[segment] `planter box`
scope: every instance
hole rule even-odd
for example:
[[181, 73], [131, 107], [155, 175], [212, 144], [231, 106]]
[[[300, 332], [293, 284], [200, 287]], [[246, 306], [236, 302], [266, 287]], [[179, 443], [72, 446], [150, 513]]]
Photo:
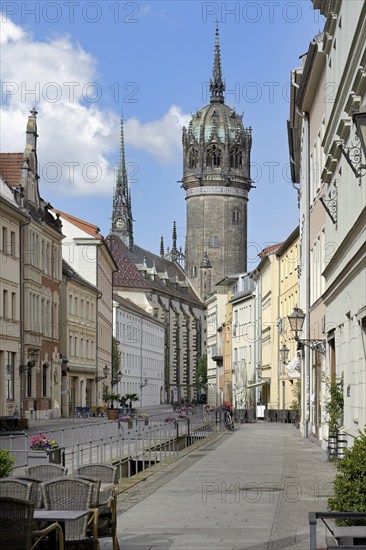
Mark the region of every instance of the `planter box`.
[[340, 546], [353, 545], [366, 545], [366, 526], [342, 526], [334, 528], [334, 536]]
[[31, 466], [46, 463], [61, 464], [61, 449], [59, 448], [48, 451], [42, 450], [32, 450], [28, 452], [28, 466]]

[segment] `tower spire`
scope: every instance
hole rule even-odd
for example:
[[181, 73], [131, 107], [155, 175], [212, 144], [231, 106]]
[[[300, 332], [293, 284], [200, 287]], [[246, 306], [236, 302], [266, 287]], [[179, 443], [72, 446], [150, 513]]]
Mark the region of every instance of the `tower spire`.
[[177, 259], [177, 252], [178, 254], [177, 245], [177, 238], [176, 225], [176, 221], [174, 221], [173, 224], [172, 243], [171, 255], [172, 261], [176, 261]]
[[216, 102], [224, 103], [224, 99], [225, 83], [222, 78], [221, 57], [220, 50], [218, 21], [216, 21], [215, 41], [214, 54], [214, 60], [212, 76], [210, 80], [210, 88], [211, 94], [210, 101], [211, 103]]
[[164, 257], [164, 238], [165, 237], [161, 236], [160, 247], [160, 255], [163, 259]]
[[133, 223], [131, 203], [131, 198], [129, 192], [128, 179], [126, 167], [125, 156], [124, 129], [124, 124], [123, 113], [121, 113], [120, 130], [120, 142], [119, 161], [117, 173], [116, 187], [114, 191], [112, 221], [112, 233], [118, 234], [125, 244], [131, 249], [133, 248]]

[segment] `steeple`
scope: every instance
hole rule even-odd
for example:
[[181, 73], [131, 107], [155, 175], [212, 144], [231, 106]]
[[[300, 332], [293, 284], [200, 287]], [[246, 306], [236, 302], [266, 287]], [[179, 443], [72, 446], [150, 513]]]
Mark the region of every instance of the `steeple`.
[[225, 83], [222, 78], [221, 59], [220, 51], [219, 34], [218, 21], [216, 21], [215, 43], [214, 54], [214, 60], [212, 77], [210, 80], [210, 88], [211, 94], [210, 101], [211, 103], [216, 102], [224, 103], [224, 99]]
[[112, 220], [112, 227], [111, 232], [119, 236], [126, 245], [131, 249], [133, 248], [133, 223], [131, 203], [131, 198], [129, 195], [128, 179], [125, 158], [124, 131], [124, 126], [123, 115], [121, 115], [120, 132], [120, 151], [116, 185], [114, 192]]
[[177, 242], [176, 221], [173, 222], [173, 227], [172, 242], [171, 257], [172, 261], [176, 261], [178, 256], [177, 243]]
[[164, 238], [165, 237], [161, 236], [160, 247], [160, 255], [163, 259], [164, 257]]

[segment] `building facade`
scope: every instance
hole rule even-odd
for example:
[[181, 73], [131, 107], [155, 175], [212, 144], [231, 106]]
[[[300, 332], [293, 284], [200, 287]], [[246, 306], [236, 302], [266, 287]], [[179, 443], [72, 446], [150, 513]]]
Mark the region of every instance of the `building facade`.
[[28, 119], [26, 133], [26, 144], [24, 153], [0, 153], [0, 173], [4, 179], [13, 189], [20, 207], [29, 213], [29, 221], [21, 224], [19, 237], [20, 263], [20, 328], [20, 350], [17, 358], [19, 363], [14, 365], [15, 371], [19, 373], [20, 387], [17, 405], [23, 417], [56, 417], [61, 415], [61, 362], [59, 344], [59, 320], [60, 286], [62, 277], [61, 257], [62, 225], [59, 217], [52, 214], [51, 205], [40, 198], [37, 151], [37, 112], [33, 108]]
[[119, 343], [119, 350], [121, 354], [121, 362], [120, 371], [122, 375], [121, 381], [113, 387], [121, 396], [134, 393], [140, 398], [136, 403], [138, 407], [157, 405], [164, 403], [164, 391], [165, 387], [164, 378], [165, 332], [165, 325], [141, 308], [135, 305], [132, 301], [114, 294], [113, 305], [114, 335]]

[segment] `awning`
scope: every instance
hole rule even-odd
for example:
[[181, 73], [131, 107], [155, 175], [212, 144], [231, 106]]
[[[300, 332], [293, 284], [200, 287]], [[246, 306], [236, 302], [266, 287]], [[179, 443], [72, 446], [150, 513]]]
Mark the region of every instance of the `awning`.
[[246, 386], [246, 389], [248, 389], [264, 385], [265, 384], [270, 384], [270, 379], [262, 379], [261, 381], [256, 383], [252, 384]]
[[298, 357], [294, 357], [286, 366], [287, 372], [288, 370], [288, 375], [289, 379], [299, 379], [300, 377], [300, 360]]

